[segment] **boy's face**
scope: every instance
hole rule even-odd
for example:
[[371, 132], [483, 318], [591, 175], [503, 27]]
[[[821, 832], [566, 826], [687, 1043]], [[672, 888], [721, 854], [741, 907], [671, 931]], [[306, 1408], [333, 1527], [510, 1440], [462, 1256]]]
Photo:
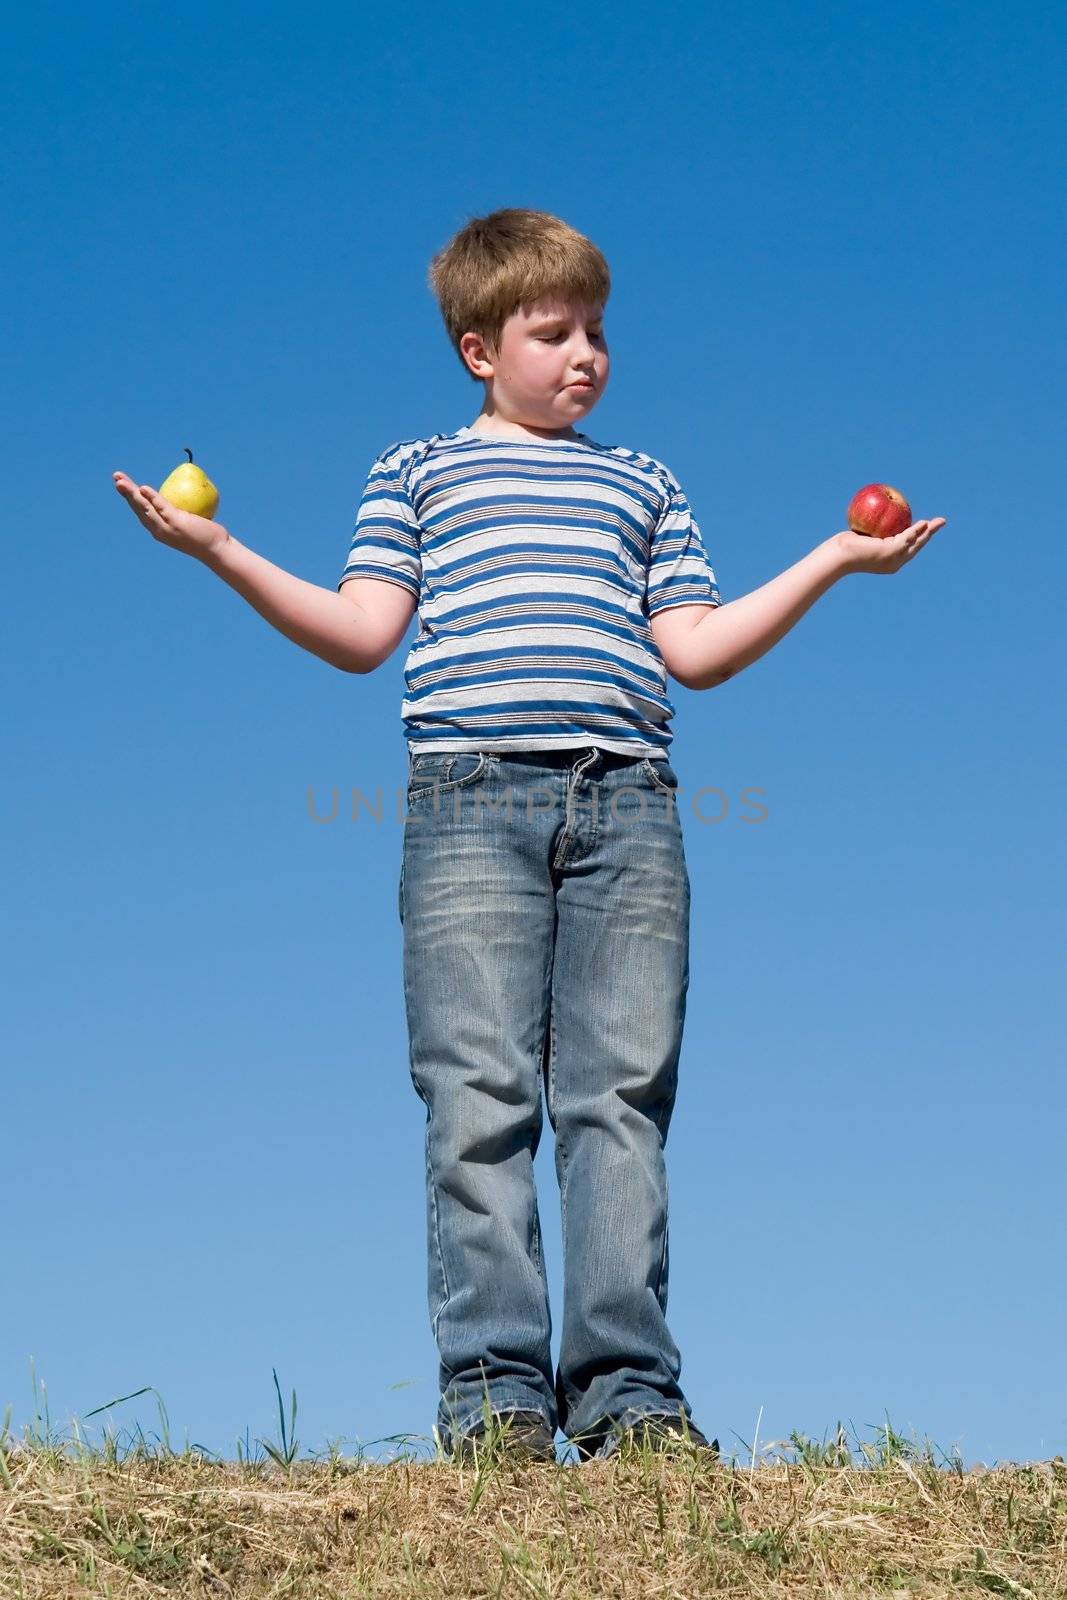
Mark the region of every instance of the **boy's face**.
[[[465, 333], [460, 345], [470, 367], [486, 384], [486, 410], [505, 419], [530, 428], [566, 430], [585, 417], [602, 394], [609, 376], [609, 356], [603, 329], [603, 305], [573, 305], [562, 301], [541, 300], [528, 310], [521, 308], [507, 319], [502, 329], [499, 352], [489, 352], [478, 333]], [[578, 379], [590, 382], [589, 387], [574, 387]]]

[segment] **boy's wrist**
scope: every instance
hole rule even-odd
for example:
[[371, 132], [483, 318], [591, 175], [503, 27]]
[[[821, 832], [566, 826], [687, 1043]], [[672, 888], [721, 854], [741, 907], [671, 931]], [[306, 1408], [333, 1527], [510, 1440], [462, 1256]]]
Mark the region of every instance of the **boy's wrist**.
[[214, 545], [206, 547], [196, 554], [203, 564], [220, 574], [224, 568], [227, 558], [231, 555], [237, 544], [228, 530], [224, 530], [224, 537], [220, 538]]
[[854, 571], [853, 556], [845, 547], [845, 536], [839, 531], [825, 541], [823, 547], [827, 552], [827, 559], [835, 580], [849, 574]]

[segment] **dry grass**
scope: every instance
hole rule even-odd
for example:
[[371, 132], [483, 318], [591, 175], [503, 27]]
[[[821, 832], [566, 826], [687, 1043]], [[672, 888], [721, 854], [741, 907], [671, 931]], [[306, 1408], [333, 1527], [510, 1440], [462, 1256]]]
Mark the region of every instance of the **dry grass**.
[[196, 1451], [97, 1456], [33, 1443], [0, 1449], [0, 1594], [35, 1600], [91, 1595], [126, 1597], [149, 1595], [359, 1597], [516, 1597], [561, 1600], [606, 1596], [638, 1600], [695, 1600], [702, 1596], [745, 1596], [909, 1594], [927, 1600], [948, 1595], [1067, 1596], [1067, 1466], [1060, 1460], [969, 1472], [902, 1444], [886, 1429], [886, 1445], [857, 1464], [839, 1437], [829, 1449], [795, 1435], [793, 1458], [711, 1463], [686, 1450], [625, 1452], [610, 1462], [518, 1465], [492, 1444], [476, 1463], [462, 1465], [434, 1461], [212, 1462]]

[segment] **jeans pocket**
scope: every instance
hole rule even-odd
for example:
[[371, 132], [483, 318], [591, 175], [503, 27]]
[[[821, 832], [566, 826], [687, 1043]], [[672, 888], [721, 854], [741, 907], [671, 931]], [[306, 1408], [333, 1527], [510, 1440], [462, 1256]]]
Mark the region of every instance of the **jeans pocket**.
[[408, 785], [408, 804], [427, 794], [446, 793], [474, 782], [485, 772], [488, 762], [486, 753], [477, 751], [416, 754], [412, 757]]
[[642, 769], [658, 792], [667, 795], [676, 796], [678, 788], [678, 778], [673, 768], [667, 760], [655, 760], [645, 757], [642, 761]]

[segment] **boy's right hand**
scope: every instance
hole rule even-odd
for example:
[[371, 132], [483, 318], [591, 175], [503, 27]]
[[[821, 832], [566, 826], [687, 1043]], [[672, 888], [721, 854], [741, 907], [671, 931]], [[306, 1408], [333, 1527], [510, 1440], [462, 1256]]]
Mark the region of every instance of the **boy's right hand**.
[[172, 506], [150, 486], [137, 484], [121, 471], [112, 474], [115, 486], [139, 519], [157, 541], [203, 561], [210, 561], [226, 543], [230, 536], [228, 531], [222, 524]]
[[844, 572], [890, 574], [895, 573], [915, 556], [945, 524], [947, 519], [942, 516], [915, 522], [895, 536], [883, 538], [862, 534], [850, 529], [843, 530], [832, 536], [832, 542], [838, 554]]

